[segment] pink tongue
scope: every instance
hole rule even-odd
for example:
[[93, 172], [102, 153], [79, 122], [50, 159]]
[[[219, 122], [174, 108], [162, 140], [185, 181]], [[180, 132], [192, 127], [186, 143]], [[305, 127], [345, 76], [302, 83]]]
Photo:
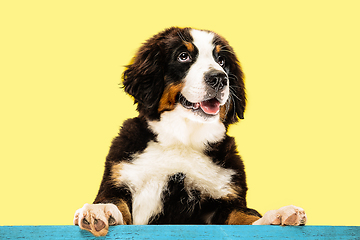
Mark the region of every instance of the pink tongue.
[[201, 102], [200, 101], [200, 106], [203, 111], [207, 114], [215, 115], [219, 112], [220, 106], [220, 102], [214, 98], [209, 100]]

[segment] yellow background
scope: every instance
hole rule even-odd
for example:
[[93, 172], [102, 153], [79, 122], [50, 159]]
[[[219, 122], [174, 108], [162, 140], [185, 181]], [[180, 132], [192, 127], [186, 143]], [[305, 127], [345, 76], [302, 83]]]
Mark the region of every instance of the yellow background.
[[102, 176], [105, 157], [112, 139], [125, 119], [137, 115], [131, 99], [118, 86], [122, 72], [142, 42], [163, 29], [174, 25], [210, 29], [226, 37], [236, 51], [245, 72], [248, 97], [248, 105], [244, 120], [230, 129], [230, 134], [236, 137], [239, 150], [245, 162], [248, 178], [248, 205], [264, 213], [268, 210], [291, 204], [298, 205], [306, 209], [310, 225], [360, 225], [359, 214], [360, 111], [360, 70], [359, 1], [318, 1], [314, 0], [298, 1], [209, 1], [134, 1], [0, 1], [0, 77], [1, 81], [0, 90], [0, 161], [0, 225], [72, 224], [73, 212], [87, 202], [92, 202], [97, 192]]

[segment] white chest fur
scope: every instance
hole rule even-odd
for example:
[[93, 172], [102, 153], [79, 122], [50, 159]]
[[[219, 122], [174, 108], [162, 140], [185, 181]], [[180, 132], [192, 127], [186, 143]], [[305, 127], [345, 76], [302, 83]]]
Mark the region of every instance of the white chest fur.
[[[175, 135], [168, 132], [165, 134], [157, 124], [164, 124], [164, 120], [156, 123], [149, 123], [150, 127], [158, 134], [157, 142], [151, 141], [143, 153], [135, 155], [131, 163], [121, 163], [117, 169], [120, 169], [120, 182], [125, 184], [129, 187], [133, 197], [133, 224], [147, 224], [151, 216], [161, 213], [162, 209], [162, 192], [166, 188], [169, 177], [180, 172], [186, 175], [184, 180], [185, 188], [188, 191], [195, 189], [200, 191], [201, 195], [218, 199], [231, 193], [231, 188], [230, 184], [232, 176], [235, 172], [229, 169], [225, 169], [213, 163], [211, 159], [202, 152], [206, 146], [202, 143], [206, 142], [203, 136], [207, 136], [214, 142], [214, 125], [211, 132], [208, 129], [201, 136], [202, 148], [200, 143], [188, 136], [184, 139], [185, 129], [173, 128], [167, 125], [167, 131], [172, 131]], [[192, 132], [197, 139], [199, 136], [193, 128]], [[223, 138], [224, 132], [217, 130], [222, 133], [220, 139]], [[199, 127], [195, 129], [201, 130]], [[176, 138], [170, 136], [177, 136]]]
[[185, 148], [184, 146], [170, 147], [165, 149], [159, 144], [155, 142], [150, 142], [146, 150], [135, 158], [131, 163], [122, 163], [120, 169], [120, 182], [125, 183], [130, 189], [133, 195], [133, 224], [147, 224], [150, 217], [162, 211], [162, 204], [161, 195], [167, 183], [169, 176], [173, 175], [180, 172], [186, 174], [185, 183], [185, 187], [188, 191], [192, 189], [198, 190], [204, 195], [217, 199], [227, 195], [231, 193], [230, 181], [234, 171], [220, 167], [215, 164], [206, 156], [194, 150]]

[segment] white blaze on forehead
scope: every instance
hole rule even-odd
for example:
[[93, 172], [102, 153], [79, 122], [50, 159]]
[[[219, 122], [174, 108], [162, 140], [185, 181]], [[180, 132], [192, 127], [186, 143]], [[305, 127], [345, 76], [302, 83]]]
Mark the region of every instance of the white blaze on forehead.
[[213, 53], [215, 46], [213, 42], [215, 35], [214, 33], [210, 32], [192, 29], [190, 32], [193, 38], [193, 43], [197, 49], [198, 53], [197, 57], [192, 65], [189, 70], [184, 80], [185, 84], [182, 93], [186, 99], [193, 103], [202, 101], [206, 95], [206, 87], [204, 79], [204, 74], [211, 69], [215, 69], [221, 71], [225, 73], [223, 69], [215, 60], [213, 56]]
[[213, 51], [214, 47], [215, 47], [213, 43], [214, 37], [214, 33], [192, 29], [191, 34], [193, 38], [193, 43], [197, 48], [199, 52], [199, 54], [198, 58], [206, 59], [215, 63], [216, 63], [213, 58]]

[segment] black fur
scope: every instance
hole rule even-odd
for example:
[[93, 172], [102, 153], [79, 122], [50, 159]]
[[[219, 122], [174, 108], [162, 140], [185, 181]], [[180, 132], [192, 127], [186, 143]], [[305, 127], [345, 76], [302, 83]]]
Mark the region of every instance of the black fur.
[[[180, 83], [186, 74], [192, 63], [178, 64], [177, 55], [186, 49], [183, 42], [191, 42], [192, 38], [189, 32], [190, 28], [170, 28], [149, 39], [139, 50], [132, 62], [127, 68], [123, 75], [123, 85], [126, 92], [132, 96], [139, 112], [139, 117], [125, 121], [118, 136], [113, 140], [109, 153], [106, 159], [104, 176], [97, 196], [94, 203], [111, 203], [118, 204], [121, 200], [125, 201], [131, 214], [132, 198], [130, 190], [112, 177], [112, 167], [122, 161], [131, 162], [134, 155], [143, 152], [150, 141], [157, 141], [157, 136], [149, 128], [146, 120], [160, 120], [159, 103], [165, 88], [171, 84]], [[148, 224], [204, 224], [208, 223], [219, 224], [224, 224], [232, 211], [236, 210], [254, 216], [261, 216], [256, 211], [247, 208], [246, 199], [247, 186], [243, 162], [237, 152], [234, 138], [227, 136], [220, 142], [210, 144], [204, 153], [216, 164], [222, 167], [235, 170], [237, 174], [233, 177], [232, 181], [236, 187], [234, 196], [222, 199], [217, 199], [201, 196], [199, 191], [195, 190], [187, 191], [184, 185], [186, 174], [181, 172], [169, 177], [168, 183], [162, 194], [163, 204], [163, 212], [151, 218]], [[238, 60], [228, 42], [217, 34], [213, 42], [222, 46], [221, 50], [213, 53], [214, 57], [222, 56], [226, 59], [223, 67], [229, 77], [231, 93], [227, 104], [227, 113], [222, 123], [227, 127], [229, 124], [237, 122], [239, 118], [243, 118], [246, 102], [243, 74]], [[196, 48], [191, 52], [191, 56], [195, 61], [198, 53]]]

